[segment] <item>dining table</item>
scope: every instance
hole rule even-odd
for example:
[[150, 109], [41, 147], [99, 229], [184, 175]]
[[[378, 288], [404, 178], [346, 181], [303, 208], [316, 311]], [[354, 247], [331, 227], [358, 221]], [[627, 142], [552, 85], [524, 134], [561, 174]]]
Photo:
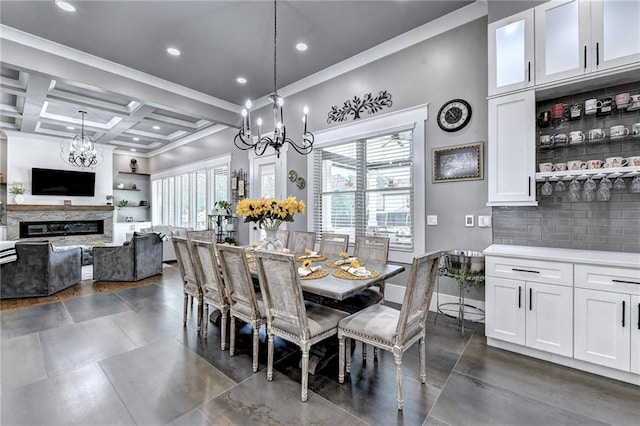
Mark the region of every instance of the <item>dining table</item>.
[[[403, 272], [406, 268], [402, 265], [373, 263], [365, 262], [365, 268], [379, 273], [375, 277], [363, 279], [363, 277], [341, 278], [334, 275], [335, 267], [326, 265], [331, 262], [335, 263], [335, 259], [326, 259], [322, 261], [313, 261], [314, 266], [320, 265], [329, 272], [324, 276], [316, 278], [301, 277], [300, 284], [307, 300], [307, 294], [337, 301], [341, 301], [353, 296], [366, 289]], [[329, 361], [337, 356], [337, 342], [324, 341], [313, 346], [309, 357], [309, 373], [313, 374], [327, 365]], [[250, 253], [248, 253], [249, 270], [257, 282], [258, 276], [257, 269]], [[318, 302], [317, 298], [313, 297], [311, 301]], [[297, 262], [300, 266], [302, 262]]]

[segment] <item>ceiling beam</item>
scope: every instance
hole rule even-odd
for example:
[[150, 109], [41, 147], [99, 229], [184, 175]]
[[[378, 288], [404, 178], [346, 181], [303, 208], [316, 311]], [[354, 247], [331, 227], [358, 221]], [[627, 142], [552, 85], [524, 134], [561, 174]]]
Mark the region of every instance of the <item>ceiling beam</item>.
[[34, 133], [49, 89], [53, 80], [49, 78], [40, 75], [30, 74], [28, 80], [26, 91], [25, 101], [22, 113], [22, 122], [20, 130], [27, 133]]

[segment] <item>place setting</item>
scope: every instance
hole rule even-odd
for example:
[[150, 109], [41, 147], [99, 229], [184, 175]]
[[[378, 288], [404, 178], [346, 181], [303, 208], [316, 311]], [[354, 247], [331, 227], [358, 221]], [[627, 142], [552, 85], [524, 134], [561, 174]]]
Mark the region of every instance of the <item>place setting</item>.
[[312, 260], [317, 261], [324, 261], [328, 258], [327, 257], [317, 252], [307, 248], [304, 255], [296, 256], [296, 261]]
[[328, 276], [328, 271], [320, 265], [313, 265], [313, 261], [310, 259], [304, 259], [301, 266], [297, 269], [301, 280], [306, 280], [322, 278]]
[[375, 278], [379, 276], [379, 272], [373, 269], [368, 269], [364, 267], [364, 262], [356, 259], [347, 265], [340, 266], [333, 271], [333, 276], [343, 279], [354, 280], [363, 280]]

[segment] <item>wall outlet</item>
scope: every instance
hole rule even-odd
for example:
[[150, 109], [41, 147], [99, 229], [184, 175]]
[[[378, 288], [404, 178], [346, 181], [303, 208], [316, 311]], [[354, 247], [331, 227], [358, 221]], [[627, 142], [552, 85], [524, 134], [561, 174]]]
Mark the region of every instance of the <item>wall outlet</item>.
[[465, 226], [468, 227], [474, 227], [474, 216], [472, 215], [465, 215]]
[[427, 225], [432, 226], [434, 226], [438, 224], [438, 216], [436, 215], [427, 215]]
[[490, 228], [492, 225], [492, 217], [490, 216], [478, 216], [478, 226], [484, 228]]

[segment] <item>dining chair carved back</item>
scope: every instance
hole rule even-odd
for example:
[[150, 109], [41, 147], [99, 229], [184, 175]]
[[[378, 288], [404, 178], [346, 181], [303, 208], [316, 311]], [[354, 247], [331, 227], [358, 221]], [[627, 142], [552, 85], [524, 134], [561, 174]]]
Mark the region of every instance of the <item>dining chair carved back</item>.
[[287, 230], [278, 230], [276, 234], [277, 239], [282, 243], [283, 247], [288, 247], [289, 235], [289, 231]]
[[340, 253], [348, 251], [349, 234], [341, 234], [323, 233], [321, 236], [320, 246], [319, 249], [319, 253], [325, 256], [331, 260], [339, 259]]
[[302, 352], [301, 393], [301, 400], [306, 401], [308, 397], [308, 386], [309, 354], [311, 346], [336, 334], [338, 322], [347, 317], [347, 313], [304, 300], [294, 255], [258, 251], [260, 252], [255, 252], [260, 286], [266, 308], [267, 318], [268, 351], [267, 372], [267, 379], [271, 382], [273, 375], [274, 335], [299, 346]]
[[226, 334], [227, 314], [229, 310], [229, 306], [219, 268], [215, 245], [216, 244], [210, 241], [192, 240], [191, 245], [195, 266], [195, 271], [202, 288], [203, 304], [204, 309], [203, 318], [202, 334], [204, 339], [208, 339], [209, 304], [221, 311], [221, 350], [226, 350]]
[[440, 250], [414, 257], [409, 275], [402, 306], [399, 311], [386, 305], [378, 304], [369, 307], [348, 317], [340, 322], [338, 328], [339, 348], [339, 382], [344, 383], [345, 363], [346, 358], [346, 371], [350, 373], [350, 339], [358, 340], [378, 348], [392, 352], [395, 360], [396, 368], [397, 402], [398, 410], [403, 410], [402, 377], [402, 358], [405, 351], [411, 347], [414, 343], [419, 342], [420, 367], [420, 379], [423, 385], [426, 381], [426, 319], [437, 276], [441, 254]]
[[186, 326], [189, 301], [189, 295], [191, 299], [192, 304], [195, 297], [198, 301], [197, 316], [197, 331], [200, 333], [202, 317], [202, 290], [196, 274], [193, 258], [188, 239], [184, 237], [174, 236], [172, 242], [183, 283], [183, 322]]
[[304, 255], [306, 249], [314, 250], [315, 246], [316, 236], [315, 232], [293, 231], [290, 235], [288, 247], [293, 254], [300, 255]]
[[193, 230], [189, 231], [186, 231], [187, 237], [190, 242], [196, 240], [213, 242], [215, 244], [217, 240], [217, 234], [215, 230]]
[[230, 307], [231, 318], [230, 327], [230, 356], [235, 355], [236, 317], [251, 325], [253, 330], [253, 371], [256, 372], [258, 368], [259, 328], [265, 323], [264, 306], [263, 301], [256, 294], [243, 247], [216, 244], [226, 292]]

